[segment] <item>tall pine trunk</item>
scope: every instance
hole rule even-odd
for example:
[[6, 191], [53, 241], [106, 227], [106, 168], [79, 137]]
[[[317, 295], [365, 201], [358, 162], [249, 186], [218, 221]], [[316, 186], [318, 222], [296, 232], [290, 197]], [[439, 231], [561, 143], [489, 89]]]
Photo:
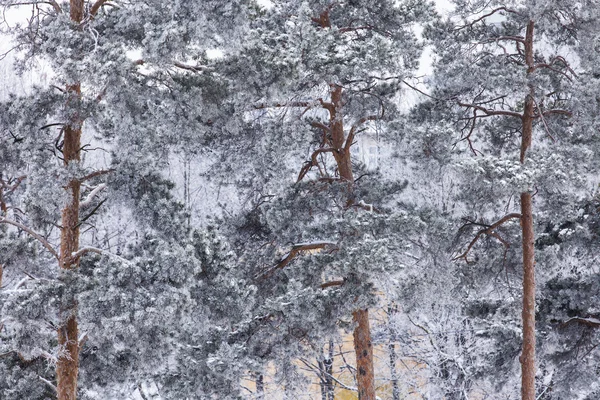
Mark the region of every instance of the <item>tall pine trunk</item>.
[[[353, 205], [353, 186], [354, 180], [350, 152], [350, 146], [346, 146], [346, 141], [354, 138], [346, 138], [343, 121], [343, 112], [342, 87], [334, 83], [330, 83], [331, 102], [330, 107], [326, 107], [330, 116], [329, 126], [333, 151], [332, 151], [336, 164], [340, 180], [348, 185], [348, 195], [347, 206]], [[373, 352], [370, 331], [368, 309], [353, 311], [353, 320], [357, 324], [353, 334], [357, 368], [357, 380], [359, 400], [375, 400]], [[329, 13], [332, 4], [318, 16], [311, 19], [323, 29], [331, 29]]]
[[[523, 339], [522, 352], [520, 359], [522, 370], [522, 400], [535, 400], [535, 346], [536, 342], [535, 333], [535, 269], [534, 246], [534, 230], [532, 208], [532, 196], [528, 191], [520, 194], [521, 202], [521, 217], [523, 257], [523, 306], [522, 311]], [[533, 88], [530, 84], [528, 95], [525, 100], [525, 105], [522, 120], [522, 134], [520, 162], [524, 164], [526, 152], [531, 145], [532, 139], [534, 107]], [[534, 68], [534, 58], [533, 45], [534, 21], [529, 21], [526, 32], [525, 43], [525, 60], [528, 67], [527, 75], [533, 74]]]
[[[60, 349], [56, 367], [57, 385], [57, 400], [75, 400], [77, 396], [77, 384], [79, 365], [79, 351], [77, 313], [77, 303], [73, 294], [68, 294], [63, 298], [60, 308], [60, 318], [61, 322], [57, 330], [58, 342]], [[69, 193], [69, 199], [67, 205], [63, 208], [61, 220], [60, 262], [60, 268], [67, 271], [76, 270], [80, 261], [72, 257], [79, 249], [79, 223], [80, 183], [77, 179], [72, 179], [66, 189]], [[63, 157], [66, 168], [70, 162], [80, 162], [81, 137], [83, 120], [76, 110], [64, 128]], [[83, 20], [84, 6], [84, 0], [70, 0], [70, 17], [73, 23], [78, 24]], [[67, 85], [68, 103], [77, 108], [81, 98], [81, 90], [79, 82]]]
[[[356, 358], [357, 380], [359, 400], [375, 400], [374, 370], [373, 357], [373, 351], [370, 332], [369, 317], [368, 309], [363, 309], [353, 312], [353, 321], [357, 324], [353, 333], [354, 347]], [[348, 185], [348, 205], [352, 205], [353, 199], [352, 188], [354, 183], [350, 151], [345, 148], [347, 138], [344, 132], [343, 119], [343, 111], [342, 86], [331, 84], [331, 100], [332, 106], [330, 110], [330, 126], [334, 151], [333, 155], [335, 159], [340, 179]]]

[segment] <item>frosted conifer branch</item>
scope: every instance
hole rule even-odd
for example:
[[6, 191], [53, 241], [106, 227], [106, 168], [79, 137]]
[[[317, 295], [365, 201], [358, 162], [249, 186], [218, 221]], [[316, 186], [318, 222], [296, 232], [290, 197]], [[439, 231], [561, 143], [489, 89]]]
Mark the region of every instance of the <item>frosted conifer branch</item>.
[[0, 217], [0, 223], [3, 223], [7, 224], [12, 225], [22, 230], [40, 242], [58, 261], [60, 258], [58, 254], [49, 242], [42, 236], [36, 232], [24, 225], [15, 221], [9, 220], [4, 217]]
[[71, 257], [76, 260], [84, 255], [88, 253], [95, 253], [101, 255], [105, 255], [109, 257], [129, 265], [130, 261], [113, 253], [111, 253], [105, 250], [94, 247], [87, 246], [80, 249], [76, 252], [72, 253]]
[[323, 249], [327, 247], [332, 247], [337, 250], [337, 244], [332, 242], [315, 242], [313, 243], [307, 243], [297, 244], [293, 246], [289, 253], [286, 254], [279, 262], [279, 263], [265, 273], [263, 274], [263, 278], [267, 278], [271, 276], [275, 271], [283, 268], [288, 265], [291, 261], [297, 257], [297, 255], [304, 251], [309, 251], [314, 250]]
[[571, 82], [574, 80], [569, 76], [568, 76], [566, 72], [557, 69], [552, 66], [557, 63], [562, 63], [566, 70], [572, 74], [573, 76], [577, 77], [576, 72], [571, 68], [570, 64], [566, 61], [564, 57], [560, 56], [556, 56], [548, 63], [539, 63], [533, 66], [533, 71], [540, 68], [546, 68], [561, 74], [567, 78]]

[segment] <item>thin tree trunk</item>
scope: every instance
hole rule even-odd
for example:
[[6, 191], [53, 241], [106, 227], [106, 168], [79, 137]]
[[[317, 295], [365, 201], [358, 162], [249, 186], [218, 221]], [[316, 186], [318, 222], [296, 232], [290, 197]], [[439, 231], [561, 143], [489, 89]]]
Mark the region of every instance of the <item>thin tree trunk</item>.
[[[77, 313], [77, 302], [73, 295], [64, 299], [60, 307], [60, 313], [61, 323], [57, 330], [59, 349], [59, 354], [56, 367], [57, 383], [57, 400], [76, 400], [79, 363], [79, 351]], [[69, 203], [62, 209], [61, 228], [60, 257], [60, 268], [66, 271], [78, 269], [79, 261], [71, 256], [79, 250], [79, 214], [80, 192], [81, 183], [74, 178], [69, 183], [66, 189], [69, 193]], [[80, 162], [81, 137], [83, 120], [76, 111], [64, 129], [63, 155], [65, 167], [71, 162]], [[70, 0], [70, 17], [73, 22], [79, 24], [83, 20], [84, 0]], [[68, 103], [73, 102], [77, 108], [81, 97], [81, 89], [79, 83], [67, 85]]]
[[263, 374], [259, 373], [256, 377], [256, 394], [257, 392], [256, 398], [259, 399], [264, 399], [264, 388], [265, 390], [264, 383], [264, 378]]
[[397, 307], [394, 305], [389, 305], [388, 308], [388, 320], [389, 342], [388, 346], [390, 367], [391, 378], [392, 384], [392, 400], [400, 400], [400, 392], [398, 382], [398, 376], [396, 366], [397, 359], [397, 355], [395, 349], [395, 344], [397, 339], [396, 330], [394, 326], [392, 326], [391, 316], [397, 313]]
[[[534, 246], [534, 231], [532, 207], [532, 196], [528, 191], [520, 194], [521, 202], [521, 214], [523, 261], [523, 306], [522, 310], [523, 340], [522, 353], [520, 357], [520, 361], [522, 368], [522, 400], [535, 400], [535, 347], [536, 343], [535, 330], [535, 269]], [[523, 116], [520, 162], [524, 164], [526, 152], [531, 145], [532, 139], [534, 106], [533, 87], [530, 85], [530, 92], [526, 98]], [[528, 68], [527, 74], [530, 75], [534, 70], [533, 43], [534, 21], [529, 21], [526, 32], [525, 45], [525, 55]]]
[[319, 376], [320, 382], [321, 396], [322, 400], [334, 400], [333, 366], [334, 348], [333, 338], [329, 338], [327, 353], [324, 354], [322, 358], [320, 356], [317, 362], [319, 369]]
[[323, 363], [319, 360], [318, 365], [320, 369], [320, 379], [321, 399], [324, 400], [328, 400], [327, 397], [327, 390], [325, 378], [324, 367]]
[[334, 341], [330, 337], [328, 345], [328, 358], [324, 362], [325, 366], [325, 370], [327, 374], [326, 380], [327, 384], [327, 400], [334, 400], [334, 388], [335, 390], [333, 379], [333, 372], [334, 350]]

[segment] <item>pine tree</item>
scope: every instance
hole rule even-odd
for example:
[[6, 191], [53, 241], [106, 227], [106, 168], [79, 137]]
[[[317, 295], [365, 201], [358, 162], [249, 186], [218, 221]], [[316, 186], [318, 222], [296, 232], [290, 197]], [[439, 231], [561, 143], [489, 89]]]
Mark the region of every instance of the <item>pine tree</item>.
[[[181, 3], [148, 2], [117, 7], [103, 0], [89, 5], [82, 0], [73, 0], [69, 3], [35, 2], [32, 6], [34, 17], [8, 31], [15, 44], [19, 69], [33, 69], [38, 59], [50, 65], [53, 85], [33, 88], [27, 95], [12, 96], [2, 104], [1, 245], [22, 250], [2, 253], [10, 290], [2, 293], [3, 360], [21, 368], [7, 368], [8, 398], [41, 398], [54, 389], [59, 399], [74, 399], [78, 396], [97, 398], [131, 396], [130, 380], [151, 384], [168, 382], [177, 372], [156, 368], [172, 357], [182, 364], [197, 356], [206, 368], [211, 353], [217, 352], [223, 336], [218, 330], [195, 336], [192, 321], [213, 317], [223, 323], [214, 307], [216, 300], [203, 297], [212, 291], [199, 289], [211, 280], [235, 291], [235, 280], [219, 276], [205, 277], [212, 264], [218, 264], [229, 250], [189, 228], [186, 215], [171, 193], [174, 187], [161, 172], [169, 162], [170, 150], [180, 151], [184, 139], [189, 142], [208, 130], [205, 121], [214, 113], [216, 100], [201, 101], [219, 93], [208, 89], [208, 79], [193, 75], [200, 68], [186, 62], [193, 58], [203, 60], [206, 48], [215, 44], [207, 18], [214, 11], [214, 23], [240, 18], [242, 5], [219, 2]], [[218, 372], [177, 388], [183, 397], [201, 393], [207, 388], [236, 391], [238, 374], [221, 379]], [[178, 115], [188, 95], [198, 102], [192, 111], [193, 135], [181, 136]], [[32, 254], [25, 266], [35, 263], [26, 282], [13, 281], [22, 273], [14, 267], [21, 254]], [[167, 316], [182, 324], [176, 335], [166, 329]], [[0, 3], [7, 8], [24, 6], [11, 0]], [[147, 340], [132, 344], [136, 332]], [[55, 373], [43, 368], [45, 362], [56, 366]], [[206, 346], [206, 336], [214, 336], [213, 347]], [[132, 58], [130, 51], [141, 53], [141, 58]], [[155, 357], [152, 361], [133, 352]], [[154, 344], [157, 352], [147, 350]], [[176, 390], [169, 385], [163, 391]]]
[[[515, 228], [512, 222], [519, 221], [522, 253], [522, 315], [521, 398], [530, 400], [535, 398], [536, 357], [535, 298], [536, 291], [534, 246], [536, 242], [533, 197], [540, 199], [537, 214], [546, 217], [572, 211], [563, 207], [572, 205], [572, 201], [556, 198], [556, 188], [565, 181], [575, 194], [583, 181], [578, 170], [568, 160], [575, 159], [582, 148], [576, 145], [568, 128], [572, 110], [573, 85], [576, 75], [566, 57], [560, 55], [561, 46], [572, 43], [578, 21], [570, 12], [566, 18], [557, 18], [564, 10], [560, 4], [519, 2], [512, 4], [492, 4], [457, 2], [456, 17], [430, 30], [428, 34], [436, 45], [435, 97], [438, 105], [454, 104], [457, 115], [454, 119], [462, 134], [456, 145], [463, 144], [473, 157], [458, 161], [468, 186], [459, 196], [469, 202], [469, 207], [480, 207], [487, 203], [481, 217], [466, 217], [460, 233], [473, 232], [474, 236], [455, 258], [475, 265], [493, 259], [489, 253], [485, 258], [475, 250], [486, 237], [496, 239], [502, 248], [502, 269], [516, 261], [513, 248]], [[508, 200], [504, 207], [507, 213], [489, 221], [489, 210], [502, 208], [501, 199], [515, 199], [519, 192], [520, 203], [518, 212], [509, 212], [516, 202]], [[531, 147], [535, 136], [537, 148]]]
[[[264, 241], [251, 249], [257, 265], [265, 265], [255, 274], [271, 279], [284, 279], [290, 286], [288, 295], [299, 289], [291, 284], [312, 282], [311, 291], [325, 289], [325, 294], [311, 294], [331, 301], [336, 289], [357, 300], [352, 307], [359, 398], [375, 399], [375, 387], [371, 339], [367, 305], [375, 301], [369, 295], [372, 280], [389, 260], [391, 233], [407, 216], [377, 209], [372, 203], [386, 205], [386, 189], [398, 193], [403, 183], [379, 183], [366, 177], [352, 156], [353, 147], [362, 131], [395, 118], [397, 111], [394, 101], [402, 81], [414, 72], [422, 48], [412, 31], [416, 23], [433, 15], [431, 5], [419, 2], [395, 4], [385, 1], [342, 4], [334, 2], [274, 3], [271, 9], [260, 9], [252, 23], [253, 30], [243, 51], [224, 62], [232, 74], [240, 110], [245, 110], [247, 118], [259, 121], [234, 138], [235, 144], [257, 154], [256, 160], [246, 154], [235, 173], [241, 177], [240, 185], [252, 188], [256, 202], [253, 210], [252, 231]], [[276, 295], [279, 285], [271, 282], [259, 284], [259, 293]], [[290, 175], [295, 170], [296, 182], [286, 193], [280, 187], [289, 187]], [[277, 261], [270, 261], [282, 247], [289, 250]], [[317, 252], [309, 257], [314, 263], [308, 264], [301, 259], [310, 252]], [[322, 329], [336, 321], [322, 322]], [[304, 156], [307, 147], [311, 148], [308, 157]], [[401, 235], [412, 228], [403, 227]], [[285, 274], [287, 278], [275, 278], [279, 274]], [[357, 184], [355, 175], [364, 180]], [[301, 168], [302, 157], [308, 158]], [[324, 260], [332, 260], [328, 268]], [[251, 226], [242, 225], [242, 231]], [[352, 230], [358, 231], [352, 239]], [[309, 270], [301, 271], [300, 265]]]

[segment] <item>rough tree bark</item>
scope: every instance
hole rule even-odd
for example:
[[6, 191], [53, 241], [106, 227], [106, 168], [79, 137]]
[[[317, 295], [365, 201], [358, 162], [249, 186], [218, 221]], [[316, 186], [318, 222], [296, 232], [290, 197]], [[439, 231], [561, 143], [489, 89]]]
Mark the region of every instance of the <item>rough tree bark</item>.
[[[522, 353], [520, 357], [522, 372], [522, 400], [535, 400], [535, 346], [536, 342], [535, 331], [535, 269], [534, 246], [534, 230], [532, 208], [532, 195], [528, 191], [520, 194], [521, 202], [521, 215], [523, 262], [523, 306], [522, 310], [523, 338]], [[534, 114], [534, 98], [533, 88], [530, 84], [528, 94], [525, 100], [525, 105], [522, 120], [522, 136], [520, 158], [521, 163], [525, 162], [526, 151], [531, 146]], [[525, 44], [525, 59], [528, 69], [526, 74], [531, 75], [535, 71], [533, 44], [534, 22], [529, 20], [526, 31]]]
[[353, 319], [357, 324], [353, 334], [356, 359], [358, 395], [359, 400], [375, 400], [374, 370], [373, 359], [373, 351], [370, 332], [369, 317], [368, 308], [362, 310], [358, 310], [353, 313]]
[[[60, 349], [56, 367], [57, 385], [57, 400], [75, 400], [77, 396], [77, 383], [79, 368], [79, 351], [77, 313], [77, 301], [72, 295], [63, 299], [60, 311], [61, 323], [57, 330], [58, 342]], [[62, 211], [61, 226], [60, 256], [59, 263], [61, 269], [68, 271], [77, 269], [80, 261], [72, 255], [79, 250], [79, 210], [81, 182], [74, 178], [69, 183], [66, 189], [69, 193], [69, 201]], [[80, 161], [81, 149], [82, 118], [75, 110], [64, 129], [63, 156], [65, 167], [71, 163]], [[79, 24], [83, 21], [84, 9], [84, 0], [70, 0], [70, 17], [73, 23]], [[76, 110], [82, 96], [79, 82], [67, 85], [68, 101]]]

